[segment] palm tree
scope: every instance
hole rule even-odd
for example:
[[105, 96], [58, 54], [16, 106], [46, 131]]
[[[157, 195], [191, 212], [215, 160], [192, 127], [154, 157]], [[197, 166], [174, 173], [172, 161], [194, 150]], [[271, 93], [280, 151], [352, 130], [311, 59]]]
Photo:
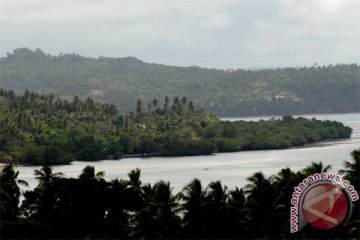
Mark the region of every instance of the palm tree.
[[329, 171], [333, 167], [330, 165], [324, 166], [322, 162], [317, 162], [319, 163], [313, 162], [312, 162], [310, 166], [306, 167], [303, 171], [303, 173], [307, 176], [312, 175], [316, 173], [320, 173]]
[[137, 102], [136, 109], [136, 113], [141, 113], [143, 110], [142, 100], [140, 99], [138, 99]]
[[210, 182], [206, 189], [206, 195], [204, 205], [204, 216], [206, 237], [211, 238], [215, 238], [228, 237], [229, 232], [230, 222], [229, 223], [230, 217], [227, 202], [228, 197], [228, 193], [227, 186], [222, 186], [221, 181], [214, 181]]
[[255, 194], [260, 193], [265, 189], [264, 187], [268, 188], [270, 184], [269, 180], [265, 178], [264, 174], [261, 172], [256, 172], [258, 173], [254, 173], [253, 176], [252, 176], [246, 179], [250, 182], [250, 183], [245, 186], [245, 192], [246, 194], [255, 195]]
[[288, 232], [289, 211], [291, 204], [289, 200], [292, 196], [294, 189], [294, 187], [298, 185], [306, 176], [300, 172], [294, 173], [289, 167], [281, 169], [276, 175], [270, 177], [274, 190], [276, 193], [274, 196], [273, 203], [272, 220], [270, 223], [270, 227], [272, 230], [272, 237], [280, 236], [281, 233]]
[[172, 194], [172, 189], [169, 182], [159, 181], [154, 186], [154, 193], [155, 198], [154, 198], [157, 210], [155, 215], [159, 224], [161, 227], [159, 230], [161, 238], [171, 238], [178, 237], [180, 233], [180, 217], [176, 214], [180, 211], [180, 207], [178, 202], [179, 196]]
[[105, 172], [103, 171], [97, 172], [95, 175], [95, 168], [92, 166], [87, 166], [81, 171], [83, 172], [79, 175], [79, 179], [82, 180], [103, 180], [104, 175], [105, 177]]
[[106, 213], [108, 209], [108, 200], [106, 196], [108, 188], [108, 184], [103, 178], [105, 173], [102, 171], [96, 173], [94, 166], [86, 166], [83, 170], [75, 184], [76, 193], [74, 193], [75, 197], [73, 202], [74, 208], [73, 219], [79, 222], [77, 226], [78, 230], [85, 238], [91, 235], [99, 232], [103, 228], [104, 220]]
[[17, 179], [20, 172], [16, 171], [15, 172], [12, 164], [7, 164], [2, 170], [0, 174], [0, 210], [1, 208], [0, 214], [2, 220], [11, 220], [16, 218], [19, 214], [19, 199], [21, 194], [20, 189], [18, 185], [19, 184], [23, 185], [27, 187], [29, 186], [27, 182], [19, 179]]
[[141, 186], [141, 179], [140, 181], [141, 170], [138, 168], [135, 169], [130, 171], [130, 173], [128, 173], [129, 180], [128, 183], [129, 185], [135, 188], [140, 188]]
[[172, 193], [172, 189], [170, 186], [169, 182], [160, 181], [155, 184], [153, 188], [149, 188], [149, 186], [146, 186], [146, 191], [147, 193], [144, 197], [145, 200], [143, 208], [137, 212], [135, 219], [135, 226], [134, 233], [129, 237], [142, 238], [178, 238], [180, 235], [180, 217], [176, 214], [180, 211], [179, 205], [177, 200], [179, 196], [174, 196]]
[[293, 177], [294, 177], [295, 173], [294, 175], [294, 172], [288, 167], [281, 169], [279, 173], [277, 175], [273, 176], [273, 178], [275, 181], [276, 182], [282, 182], [287, 181]]
[[154, 108], [156, 108], [158, 104], [158, 101], [155, 97], [152, 102]]
[[204, 237], [204, 228], [203, 223], [204, 225], [203, 205], [205, 201], [205, 192], [201, 183], [199, 179], [195, 178], [192, 182], [185, 186], [180, 194], [180, 198], [185, 202], [182, 205], [182, 209], [184, 212], [184, 236], [187, 238], [197, 238]]
[[247, 195], [246, 207], [248, 212], [249, 220], [250, 227], [252, 231], [252, 237], [267, 237], [268, 235], [263, 234], [268, 234], [274, 229], [271, 229], [272, 222], [271, 221], [273, 213], [275, 193], [275, 190], [270, 180], [266, 178], [261, 172], [257, 172], [247, 179], [250, 183], [245, 186], [245, 192]]
[[142, 183], [140, 179], [141, 174], [141, 170], [139, 168], [135, 168], [137, 169], [131, 170], [128, 174], [129, 179], [127, 182], [128, 187], [129, 191], [130, 199], [132, 199], [132, 201], [130, 203], [130, 209], [134, 211], [140, 210], [142, 206], [143, 202], [142, 197], [141, 195], [142, 191], [141, 187]]
[[227, 231], [229, 232], [229, 238], [233, 238], [235, 239], [240, 238], [244, 238], [246, 237], [245, 224], [246, 218], [245, 220], [246, 215], [244, 209], [246, 200], [244, 190], [241, 188], [236, 187], [235, 189], [230, 191], [229, 193], [228, 200], [228, 222], [229, 226]]
[[166, 110], [168, 110], [169, 106], [169, 104], [170, 100], [168, 96], [165, 96], [164, 101], [164, 107], [162, 107]]
[[[34, 217], [38, 221], [49, 221], [53, 215], [56, 207], [55, 201], [55, 197], [56, 191], [55, 182], [63, 176], [62, 172], [53, 173], [53, 169], [51, 165], [45, 164], [39, 169], [34, 169], [35, 178], [39, 181], [39, 185], [33, 191], [29, 191], [25, 193], [25, 199], [22, 204], [25, 214]], [[37, 206], [34, 208], [31, 206]]]
[[222, 187], [221, 181], [216, 181], [209, 183], [209, 184], [207, 188], [208, 198], [209, 198], [220, 207], [225, 204], [228, 196], [227, 191], [227, 186]]
[[339, 174], [344, 174], [344, 178], [350, 181], [355, 187], [360, 186], [360, 149], [358, 150], [354, 150], [351, 154], [353, 158], [353, 162], [352, 163], [347, 161], [345, 161], [345, 169], [339, 170]]
[[245, 201], [245, 194], [242, 188], [240, 190], [237, 186], [235, 189], [230, 191], [229, 194], [229, 199], [228, 204], [229, 202], [229, 208], [232, 209], [234, 210], [232, 211], [240, 211], [243, 209]]
[[181, 100], [181, 104], [184, 106], [185, 106], [187, 102], [187, 99], [184, 95]]
[[303, 180], [304, 176], [298, 172], [299, 173], [294, 173], [288, 166], [287, 168], [282, 169], [276, 175], [272, 176], [271, 177], [271, 181], [272, 181], [277, 193], [276, 199], [277, 203], [283, 205], [284, 203], [287, 208], [290, 208], [290, 201], [287, 199], [291, 199], [291, 196], [294, 190], [294, 186], [298, 186], [299, 182]]
[[[353, 158], [353, 162], [351, 162], [345, 161], [345, 169], [340, 170], [338, 174], [344, 174], [344, 179], [348, 180], [355, 188], [359, 193], [360, 187], [360, 149], [356, 150], [354, 150], [351, 154]], [[354, 203], [353, 201], [353, 213], [351, 217], [346, 226], [347, 232], [349, 238], [354, 238], [354, 239], [359, 236], [360, 210], [359, 201], [355, 201]]]
[[45, 164], [39, 169], [35, 169], [34, 171], [35, 179], [37, 179], [38, 180], [40, 185], [44, 185], [53, 184], [53, 183], [55, 180], [64, 176], [64, 174], [60, 172], [56, 173], [53, 173], [53, 169], [51, 165], [47, 164]]
[[130, 218], [131, 216], [128, 211], [131, 200], [129, 196], [128, 185], [127, 181], [122, 179], [113, 179], [109, 184], [109, 185], [106, 197], [107, 213], [105, 219], [107, 228], [106, 233], [107, 231], [107, 238], [126, 238], [130, 231]]

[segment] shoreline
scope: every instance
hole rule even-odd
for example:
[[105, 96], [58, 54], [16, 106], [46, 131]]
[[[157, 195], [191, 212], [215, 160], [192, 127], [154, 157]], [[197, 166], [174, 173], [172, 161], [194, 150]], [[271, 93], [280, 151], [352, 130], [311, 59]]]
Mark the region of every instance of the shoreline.
[[[104, 161], [108, 160], [113, 161], [120, 161], [123, 159], [138, 158], [147, 159], [155, 157], [162, 157], [171, 158], [181, 157], [204, 156], [208, 156], [226, 153], [246, 152], [261, 151], [285, 150], [298, 149], [314, 148], [321, 147], [325, 147], [332, 146], [340, 144], [345, 141], [352, 139], [350, 138], [344, 138], [346, 139], [341, 139], [325, 140], [312, 143], [308, 143], [304, 145], [300, 146], [292, 146], [287, 148], [271, 149], [266, 149], [248, 150], [236, 151], [220, 152], [216, 152], [212, 154], [206, 155], [197, 155], [175, 156], [164, 156], [152, 154], [128, 154], [124, 155], [120, 158], [116, 159], [104, 159], [92, 161], [89, 161], [75, 160], [67, 164], [51, 165], [54, 166], [61, 166], [70, 165], [74, 162], [89, 162], [87, 163]], [[36, 166], [41, 167], [41, 165], [30, 165], [14, 164], [15, 167], [32, 167]], [[0, 168], [1, 168], [5, 167], [7, 163], [1, 163], [0, 161]]]
[[299, 149], [306, 148], [323, 147], [332, 146], [337, 145], [342, 143], [339, 142], [345, 141], [350, 139], [352, 138], [348, 138], [346, 139], [342, 139], [326, 140], [312, 143], [308, 143], [304, 145], [300, 146], [295, 146], [287, 148], [288, 149]]
[[284, 114], [276, 115], [278, 114], [272, 115], [263, 115], [239, 116], [217, 116], [220, 120], [224, 119], [243, 118], [260, 118], [264, 117], [265, 118], [280, 117], [288, 115], [290, 115], [294, 117], [300, 117], [308, 115], [325, 115], [323, 116], [330, 115], [347, 115], [356, 114], [360, 114], [360, 112], [347, 112], [345, 113], [337, 112], [335, 113], [311, 113], [293, 114]]

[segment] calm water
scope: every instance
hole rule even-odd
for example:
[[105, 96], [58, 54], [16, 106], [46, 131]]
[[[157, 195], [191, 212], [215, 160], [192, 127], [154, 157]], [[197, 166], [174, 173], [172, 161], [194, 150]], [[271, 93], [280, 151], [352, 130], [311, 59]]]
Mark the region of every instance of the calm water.
[[[298, 170], [304, 168], [312, 162], [317, 162], [322, 161], [325, 165], [332, 164], [334, 173], [343, 167], [343, 161], [351, 161], [350, 153], [355, 149], [360, 147], [360, 114], [328, 114], [326, 115], [303, 115], [303, 117], [311, 118], [314, 117], [321, 120], [329, 119], [343, 122], [344, 124], [353, 128], [353, 134], [351, 139], [315, 144], [307, 147], [282, 150], [254, 151], [227, 153], [223, 153], [210, 156], [176, 157], [133, 158], [129, 159], [113, 160], [107, 160], [95, 162], [83, 162], [77, 161], [69, 165], [54, 167], [54, 172], [62, 172], [68, 177], [77, 177], [86, 165], [90, 165], [94, 166], [96, 171], [106, 171], [105, 179], [126, 178], [129, 171], [138, 167], [142, 170], [141, 180], [145, 183], [154, 183], [160, 179], [165, 180], [170, 182], [175, 191], [181, 190], [184, 185], [188, 183], [195, 177], [199, 178], [205, 185], [211, 181], [218, 180], [232, 189], [235, 185], [241, 187], [247, 184], [246, 178], [252, 175], [254, 172], [261, 171], [267, 176], [277, 173], [283, 168], [289, 167], [293, 170]], [[35, 187], [37, 183], [33, 176], [35, 167], [15, 167], [19, 172], [19, 178], [28, 181], [31, 187]], [[227, 118], [223, 120], [239, 120], [256, 121], [261, 118]], [[272, 117], [262, 117], [262, 119], [268, 119]]]

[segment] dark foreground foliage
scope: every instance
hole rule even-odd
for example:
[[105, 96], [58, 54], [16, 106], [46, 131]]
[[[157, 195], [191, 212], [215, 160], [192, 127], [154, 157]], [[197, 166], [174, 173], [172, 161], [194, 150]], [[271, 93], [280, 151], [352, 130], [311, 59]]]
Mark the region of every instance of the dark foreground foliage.
[[114, 105], [97, 103], [89, 98], [82, 102], [76, 97], [69, 101], [56, 98], [52, 95], [41, 95], [27, 91], [22, 95], [17, 95], [13, 92], [0, 89], [0, 162], [6, 162], [30, 165], [40, 165], [46, 162], [53, 164], [65, 164], [75, 160], [90, 161], [104, 159], [118, 159], [124, 156], [134, 155], [147, 156], [170, 156], [205, 155], [217, 152], [225, 152], [247, 150], [272, 149], [286, 148], [329, 139], [347, 138], [351, 137], [352, 129], [339, 122], [331, 121], [320, 121], [315, 119], [295, 118], [286, 115], [280, 119], [271, 119], [267, 121], [252, 122], [240, 121], [233, 122], [227, 121], [221, 121], [213, 115], [195, 107], [193, 103], [184, 97], [171, 99], [166, 96], [163, 101], [156, 99], [145, 105], [141, 100], [137, 101], [134, 113], [127, 116], [119, 115]]
[[[18, 173], [14, 171], [12, 165], [7, 165], [0, 174], [1, 212], [1, 239], [13, 238], [28, 239], [69, 239], [118, 239], [131, 238], [162, 239], [179, 238], [194, 239], [199, 238], [212, 239], [227, 238], [236, 239], [263, 238], [288, 239], [333, 238], [338, 239], [359, 237], [359, 201], [354, 203], [352, 216], [345, 225], [333, 230], [324, 231], [308, 228], [296, 234], [289, 233], [289, 219], [290, 201], [294, 186], [311, 174], [323, 172], [330, 168], [319, 163], [314, 163], [301, 171], [294, 172], [287, 168], [281, 170], [278, 174], [267, 178], [259, 171], [248, 178], [249, 184], [242, 189], [229, 189], [219, 181], [211, 182], [206, 188], [196, 178], [183, 188], [181, 192], [174, 195], [169, 182], [159, 181], [153, 185], [141, 183], [139, 169], [133, 170], [128, 174], [128, 179], [114, 179], [106, 182], [103, 171], [96, 173], [94, 167], [86, 166], [78, 178], [65, 178], [59, 173], [54, 173], [48, 164], [34, 172], [39, 183], [36, 189], [24, 192], [24, 200], [19, 208], [20, 194], [17, 177]], [[359, 192], [360, 149], [353, 152], [353, 162], [346, 163], [346, 169], [341, 171]]]

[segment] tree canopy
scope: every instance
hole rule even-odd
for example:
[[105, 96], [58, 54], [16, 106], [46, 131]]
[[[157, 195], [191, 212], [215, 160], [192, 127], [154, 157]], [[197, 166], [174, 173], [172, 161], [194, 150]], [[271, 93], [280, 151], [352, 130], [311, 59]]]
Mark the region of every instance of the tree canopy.
[[33, 165], [52, 164], [65, 164], [75, 160], [89, 161], [105, 159], [118, 159], [124, 156], [172, 156], [205, 155], [214, 153], [247, 150], [276, 149], [291, 147], [328, 139], [347, 138], [351, 137], [352, 129], [336, 121], [320, 121], [315, 119], [295, 118], [288, 116], [257, 122], [235, 121], [237, 122], [222, 121], [212, 114], [195, 107], [192, 101], [182, 98], [176, 97], [172, 100], [166, 96], [163, 101], [155, 99], [149, 102], [148, 107], [139, 107], [143, 102], [139, 100], [135, 105], [136, 112], [129, 115], [120, 115], [114, 105], [108, 104], [100, 104], [89, 98], [83, 101], [76, 97], [69, 101], [56, 98], [52, 95], [40, 95], [26, 90], [22, 95], [17, 95], [12, 91], [0, 90], [0, 161]]
[[41, 94], [52, 94], [63, 99], [70, 100], [76, 96], [83, 100], [89, 97], [99, 102], [115, 104], [123, 115], [133, 111], [133, 104], [139, 99], [146, 103], [151, 101], [155, 98], [162, 99], [166, 96], [173, 98], [177, 96], [183, 96], [196, 102], [203, 108], [220, 116], [279, 115], [314, 113], [334, 113], [360, 112], [359, 97], [360, 67], [357, 63], [351, 64], [339, 64], [335, 65], [252, 70], [227, 70], [207, 69], [194, 66], [190, 67], [178, 67], [146, 63], [133, 57], [121, 58], [109, 58], [101, 57], [96, 59], [83, 57], [76, 54], [62, 54], [58, 56], [53, 56], [46, 54], [39, 49], [33, 51], [26, 48], [22, 48], [10, 53], [6, 57], [0, 58], [0, 79], [1, 87], [21, 93], [28, 89]]
[[[27, 190], [23, 195], [23, 200], [19, 208], [20, 191], [16, 179], [17, 175], [9, 164], [0, 172], [1, 213], [0, 238], [5, 239], [13, 238], [34, 239], [138, 239], [221, 239], [268, 239], [315, 239], [319, 238], [332, 239], [356, 239], [359, 235], [359, 201], [353, 202], [353, 211], [348, 221], [339, 227], [325, 231], [308, 226], [296, 234], [290, 233], [290, 201], [295, 187], [308, 176], [309, 172], [315, 165], [321, 166], [323, 171], [325, 166], [321, 162], [296, 172], [288, 168], [283, 169], [273, 176], [266, 176], [259, 171], [249, 176], [247, 185], [242, 188], [229, 189], [219, 181], [214, 181], [205, 186], [196, 177], [185, 186], [181, 192], [175, 194], [170, 183], [161, 179], [153, 185], [141, 182], [141, 169], [131, 170], [127, 179], [104, 180], [102, 172], [96, 174], [93, 166], [86, 166], [78, 178], [59, 177], [61, 173], [53, 173], [52, 168], [47, 165], [35, 171], [39, 184], [35, 189]], [[346, 163], [343, 178], [354, 181], [358, 180], [360, 168], [356, 168], [359, 162], [359, 149], [353, 152], [353, 162]], [[358, 192], [360, 186], [355, 182], [351, 182]]]
[[117, 159], [123, 156], [170, 156], [203, 155], [212, 154], [216, 152], [286, 148], [328, 139], [347, 138], [351, 136], [352, 129], [339, 122], [300, 118], [296, 119], [290, 116], [266, 121], [252, 122], [239, 121], [233, 122], [221, 121], [215, 116], [195, 107], [192, 101], [187, 102], [186, 98], [175, 97], [171, 103], [169, 97], [165, 97], [164, 104], [159, 104], [160, 100], [155, 99], [149, 103], [148, 108], [139, 107], [140, 99], [136, 105], [136, 112], [129, 115], [119, 115], [115, 106], [108, 104], [100, 104], [89, 98], [83, 101], [76, 97], [69, 101], [56, 98], [52, 95], [41, 95], [27, 91], [22, 95], [16, 95], [13, 91], [0, 90], [0, 162], [14, 162], [33, 165], [46, 163], [53, 164], [66, 164], [76, 159], [86, 161], [105, 159]]

